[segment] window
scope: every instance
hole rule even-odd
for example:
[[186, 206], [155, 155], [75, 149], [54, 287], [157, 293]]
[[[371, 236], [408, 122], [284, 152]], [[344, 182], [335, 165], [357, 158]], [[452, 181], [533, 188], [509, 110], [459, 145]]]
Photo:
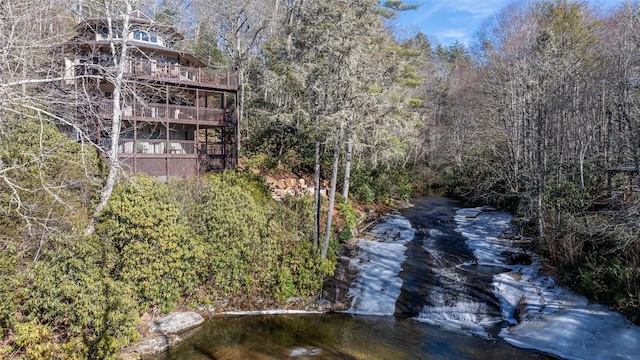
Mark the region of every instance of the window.
[[148, 42], [157, 43], [158, 39], [156, 35], [154, 34], [149, 33], [146, 31], [139, 30], [135, 30], [133, 33], [133, 39]]
[[[108, 39], [109, 30], [107, 26], [100, 26], [98, 29], [98, 33], [100, 34], [102, 38], [107, 39]], [[115, 28], [113, 28], [112, 32], [114, 40], [115, 39], [120, 39], [122, 34], [122, 33], [121, 29]]]

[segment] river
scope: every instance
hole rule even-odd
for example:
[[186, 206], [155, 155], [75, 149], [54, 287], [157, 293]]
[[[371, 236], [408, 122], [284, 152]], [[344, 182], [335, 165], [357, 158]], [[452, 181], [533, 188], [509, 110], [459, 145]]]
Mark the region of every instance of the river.
[[634, 359], [640, 348], [640, 331], [619, 315], [596, 305], [591, 305], [584, 299], [555, 285], [552, 279], [539, 275], [536, 255], [528, 253], [503, 235], [513, 232], [510, 215], [487, 208], [461, 208], [453, 200], [431, 197], [412, 200], [412, 205], [384, 218], [358, 242], [359, 251], [349, 264], [358, 273], [349, 290], [352, 306], [342, 313], [233, 316], [211, 318], [190, 338], [158, 359], [511, 359], [548, 359], [557, 357], [571, 359]]

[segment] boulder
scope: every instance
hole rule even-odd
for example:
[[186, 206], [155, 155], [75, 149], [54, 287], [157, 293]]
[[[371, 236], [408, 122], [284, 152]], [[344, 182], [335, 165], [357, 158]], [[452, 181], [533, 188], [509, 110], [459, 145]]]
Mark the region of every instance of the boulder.
[[271, 187], [276, 187], [278, 182], [278, 180], [270, 176], [265, 176], [265, 182]]
[[131, 347], [124, 350], [119, 356], [119, 360], [125, 360], [145, 358], [151, 357], [166, 351], [171, 347], [176, 345], [192, 335], [196, 330], [195, 328], [204, 322], [204, 318], [196, 312], [184, 312], [182, 313], [174, 313], [154, 321], [149, 322], [147, 326], [148, 330], [148, 334], [139, 342]]
[[297, 180], [292, 178], [290, 178], [286, 180], [286, 183], [288, 188], [292, 188], [297, 186]]
[[288, 186], [285, 180], [278, 180], [277, 184], [277, 188], [283, 190], [287, 188]]
[[204, 322], [204, 318], [196, 312], [184, 312], [172, 314], [149, 323], [149, 330], [153, 332], [165, 335], [175, 334], [186, 331], [199, 325]]

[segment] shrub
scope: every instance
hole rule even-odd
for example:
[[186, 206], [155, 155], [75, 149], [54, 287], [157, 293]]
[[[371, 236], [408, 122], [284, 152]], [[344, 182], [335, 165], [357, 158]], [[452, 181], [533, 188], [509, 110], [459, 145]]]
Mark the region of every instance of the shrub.
[[0, 123], [0, 163], [5, 164], [2, 175], [7, 181], [0, 182], [0, 240], [2, 245], [8, 244], [17, 252], [15, 256], [35, 259], [45, 248], [54, 249], [58, 244], [50, 239], [50, 234], [63, 233], [70, 233], [88, 223], [88, 210], [99, 186], [98, 167], [98, 158], [94, 149], [67, 138], [44, 118], [36, 119], [28, 114], [19, 115], [2, 113], [3, 117]]
[[16, 282], [18, 275], [15, 268], [15, 258], [13, 253], [8, 251], [7, 252], [1, 251], [0, 254], [0, 340], [6, 335], [5, 330], [10, 328], [15, 322], [15, 316], [18, 304], [16, 303], [15, 292], [20, 286]]
[[338, 203], [337, 208], [341, 216], [344, 220], [344, 228], [340, 232], [338, 236], [338, 241], [342, 243], [347, 241], [351, 238], [352, 234], [356, 227], [357, 223], [358, 214], [352, 206], [348, 203], [345, 203], [342, 199], [342, 201]]
[[200, 240], [192, 235], [178, 204], [173, 203], [170, 187], [146, 176], [139, 176], [134, 179], [116, 188], [108, 204], [100, 216], [99, 222], [96, 227], [98, 235], [114, 248], [115, 254], [112, 275], [114, 279], [133, 284], [134, 290], [140, 301], [149, 306], [157, 305], [163, 313], [173, 309], [185, 294], [190, 294], [197, 286], [197, 274], [194, 264], [199, 263]]
[[398, 199], [408, 201], [411, 197], [413, 193], [413, 189], [412, 180], [406, 168], [402, 167], [397, 167], [383, 168], [381, 167], [373, 168], [360, 165], [354, 168], [351, 177], [351, 185], [350, 190], [353, 198], [365, 204], [371, 204], [375, 202], [387, 202], [393, 199]]
[[20, 315], [14, 319], [15, 345], [23, 349], [27, 356], [37, 358], [113, 358], [119, 349], [137, 338], [138, 334], [135, 327], [139, 319], [138, 311], [130, 288], [124, 283], [112, 280], [105, 271], [105, 260], [111, 257], [110, 249], [95, 237], [81, 239], [68, 245], [67, 250], [60, 252], [46, 252], [44, 260], [36, 263], [34, 267], [20, 274], [16, 282], [20, 287], [16, 289], [16, 297], [19, 304]]
[[271, 230], [265, 211], [256, 200], [251, 191], [236, 184], [244, 182], [233, 175], [226, 173], [222, 175], [214, 175], [209, 177], [202, 205], [202, 211], [198, 220], [198, 230], [205, 243], [206, 272], [210, 272], [211, 283], [218, 293], [228, 296], [260, 292], [261, 288], [268, 288], [274, 280], [268, 270], [273, 269], [276, 258], [277, 244], [271, 234]]
[[240, 302], [258, 298], [280, 301], [295, 295], [307, 296], [317, 292], [326, 273], [307, 232], [311, 231], [313, 223], [313, 199], [309, 197], [288, 198], [281, 205], [273, 200], [263, 180], [255, 175], [235, 172], [208, 175], [201, 191], [197, 190], [200, 195], [190, 211], [194, 220], [193, 225], [197, 235], [203, 239], [204, 260], [199, 269], [201, 279], [205, 279], [206, 284], [202, 301], [214, 302], [224, 298], [234, 298]]

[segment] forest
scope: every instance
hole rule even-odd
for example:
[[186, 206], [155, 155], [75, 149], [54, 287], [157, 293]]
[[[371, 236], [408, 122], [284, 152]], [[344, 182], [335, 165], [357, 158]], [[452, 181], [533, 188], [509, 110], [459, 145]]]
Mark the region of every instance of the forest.
[[[322, 296], [324, 280], [333, 274], [339, 249], [356, 225], [357, 208], [439, 192], [471, 204], [489, 204], [512, 212], [525, 237], [531, 237], [547, 271], [575, 290], [640, 322], [640, 3], [626, 0], [607, 12], [575, 0], [515, 1], [486, 21], [471, 44], [432, 44], [427, 33], [407, 34], [392, 25], [397, 13], [417, 8], [397, 0], [230, 0], [52, 0], [45, 3], [9, 0], [0, 4], [0, 358], [116, 358], [119, 350], [137, 340], [141, 317], [203, 306], [219, 309], [269, 308], [286, 305], [305, 306]], [[201, 58], [209, 68], [238, 72], [239, 169], [164, 182], [142, 175], [132, 176], [121, 170], [116, 152], [83, 136], [87, 125], [69, 116], [69, 105], [86, 99], [83, 91], [67, 88], [60, 53], [82, 19], [101, 17], [126, 24], [132, 10], [142, 10], [156, 22], [185, 34], [176, 46]], [[129, 48], [126, 40], [111, 38], [115, 59], [111, 80], [115, 85], [109, 131], [118, 136], [124, 101], [140, 95], [122, 81], [120, 63]], [[315, 195], [273, 200], [263, 175], [294, 174], [314, 180]], [[318, 190], [326, 182], [328, 189], [326, 198]], [[64, 130], [73, 129], [78, 136], [70, 138]]]

